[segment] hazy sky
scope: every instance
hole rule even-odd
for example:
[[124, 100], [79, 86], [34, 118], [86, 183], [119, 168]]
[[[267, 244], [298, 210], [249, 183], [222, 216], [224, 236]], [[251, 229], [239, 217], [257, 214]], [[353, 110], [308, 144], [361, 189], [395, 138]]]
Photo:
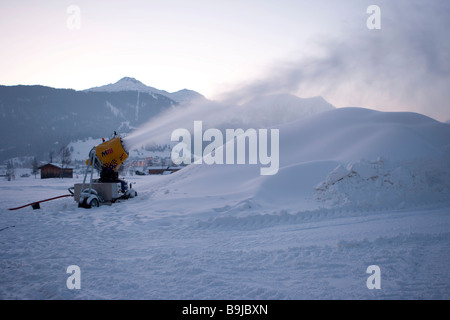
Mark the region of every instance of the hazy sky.
[[[86, 1], [19, 0], [0, 3], [0, 85], [39, 84], [60, 88], [85, 89], [114, 82], [125, 76], [133, 77], [148, 85], [171, 92], [186, 88], [193, 89], [213, 99], [225, 91], [238, 98], [269, 92], [290, 92], [302, 97], [321, 95], [335, 106], [364, 106], [382, 110], [421, 112], [442, 121], [450, 119], [450, 38], [447, 34], [450, 29], [450, 1], [446, 0], [382, 0], [313, 1], [291, 0], [244, 0]], [[366, 22], [372, 14], [366, 11], [371, 4], [380, 7], [381, 29], [369, 29]]]

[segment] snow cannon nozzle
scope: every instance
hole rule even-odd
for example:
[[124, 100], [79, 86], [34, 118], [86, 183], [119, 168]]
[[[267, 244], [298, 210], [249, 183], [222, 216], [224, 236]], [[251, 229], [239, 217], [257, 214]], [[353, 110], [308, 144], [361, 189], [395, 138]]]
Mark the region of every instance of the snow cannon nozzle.
[[120, 137], [120, 141], [124, 151], [125, 151], [128, 156], [129, 154], [129, 147], [126, 142], [127, 141], [121, 138], [123, 137]]

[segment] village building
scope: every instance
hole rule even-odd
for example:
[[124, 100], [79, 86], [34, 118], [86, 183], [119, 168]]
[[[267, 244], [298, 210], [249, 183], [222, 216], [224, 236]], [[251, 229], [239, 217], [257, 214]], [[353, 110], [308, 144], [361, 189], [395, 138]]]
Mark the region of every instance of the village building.
[[54, 178], [73, 178], [73, 168], [61, 168], [60, 166], [53, 164], [49, 163], [45, 165], [44, 165], [38, 168], [41, 170], [41, 179]]

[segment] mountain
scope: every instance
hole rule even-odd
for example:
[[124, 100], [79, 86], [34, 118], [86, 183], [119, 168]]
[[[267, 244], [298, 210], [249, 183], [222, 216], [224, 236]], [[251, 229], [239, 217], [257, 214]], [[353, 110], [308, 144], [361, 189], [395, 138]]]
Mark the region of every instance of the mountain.
[[158, 94], [164, 96], [181, 104], [188, 103], [198, 99], [205, 99], [205, 97], [197, 92], [192, 90], [184, 89], [176, 92], [170, 93], [166, 91], [157, 89], [146, 85], [132, 77], [125, 77], [116, 82], [102, 86], [90, 88], [84, 91], [91, 92], [114, 92], [133, 91], [137, 91], [146, 93], [151, 94]]
[[[2, 140], [0, 140], [0, 161], [14, 157], [27, 156], [36, 156], [41, 160], [48, 160], [50, 152], [58, 152], [60, 148], [74, 141], [95, 138], [108, 137], [115, 131], [124, 134], [132, 131], [168, 109], [183, 108], [190, 102], [195, 102], [189, 110], [198, 109], [197, 113], [203, 120], [210, 108], [200, 106], [214, 104], [196, 91], [185, 89], [172, 93], [148, 86], [133, 78], [125, 77], [114, 83], [81, 91], [70, 89], [59, 89], [37, 85], [33, 86], [0, 86], [0, 125], [2, 129]], [[334, 108], [321, 97], [303, 99], [292, 95], [268, 95], [255, 98], [239, 109], [221, 111], [213, 116], [226, 119], [225, 114], [234, 113], [237, 120], [229, 125], [237, 126], [239, 121], [260, 126], [282, 123]], [[183, 112], [174, 111], [171, 116], [180, 118], [183, 126], [188, 119]], [[262, 119], [255, 123], [254, 119]]]
[[0, 143], [0, 161], [13, 157], [30, 155], [37, 156], [42, 159], [48, 159], [49, 152], [53, 151], [57, 152], [62, 146], [66, 145], [71, 141], [88, 138], [109, 137], [115, 130], [122, 133], [128, 132], [148, 121], [152, 117], [169, 108], [176, 107], [179, 103], [163, 95], [156, 93], [129, 91], [116, 91], [112, 92], [100, 91], [77, 91], [69, 89], [58, 89], [42, 86], [0, 86], [0, 125], [2, 132], [2, 139]]

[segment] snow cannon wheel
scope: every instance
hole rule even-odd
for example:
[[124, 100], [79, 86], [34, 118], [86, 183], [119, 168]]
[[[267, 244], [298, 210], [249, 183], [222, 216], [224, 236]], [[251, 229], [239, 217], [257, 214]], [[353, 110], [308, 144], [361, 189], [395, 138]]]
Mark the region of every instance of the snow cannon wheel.
[[86, 199], [84, 199], [78, 203], [78, 207], [81, 208], [90, 208], [87, 206]]
[[100, 200], [97, 196], [93, 194], [93, 195], [87, 197], [83, 197], [80, 201], [78, 205], [78, 207], [89, 209], [91, 208], [100, 207]]
[[95, 207], [99, 207], [103, 200], [98, 194], [98, 192], [94, 189], [85, 189], [81, 192], [78, 205], [79, 208], [85, 208], [87, 209]]
[[94, 208], [94, 207], [96, 208], [100, 206], [100, 203], [98, 199], [97, 198], [93, 198], [90, 202], [89, 206], [91, 207], [89, 208]]

